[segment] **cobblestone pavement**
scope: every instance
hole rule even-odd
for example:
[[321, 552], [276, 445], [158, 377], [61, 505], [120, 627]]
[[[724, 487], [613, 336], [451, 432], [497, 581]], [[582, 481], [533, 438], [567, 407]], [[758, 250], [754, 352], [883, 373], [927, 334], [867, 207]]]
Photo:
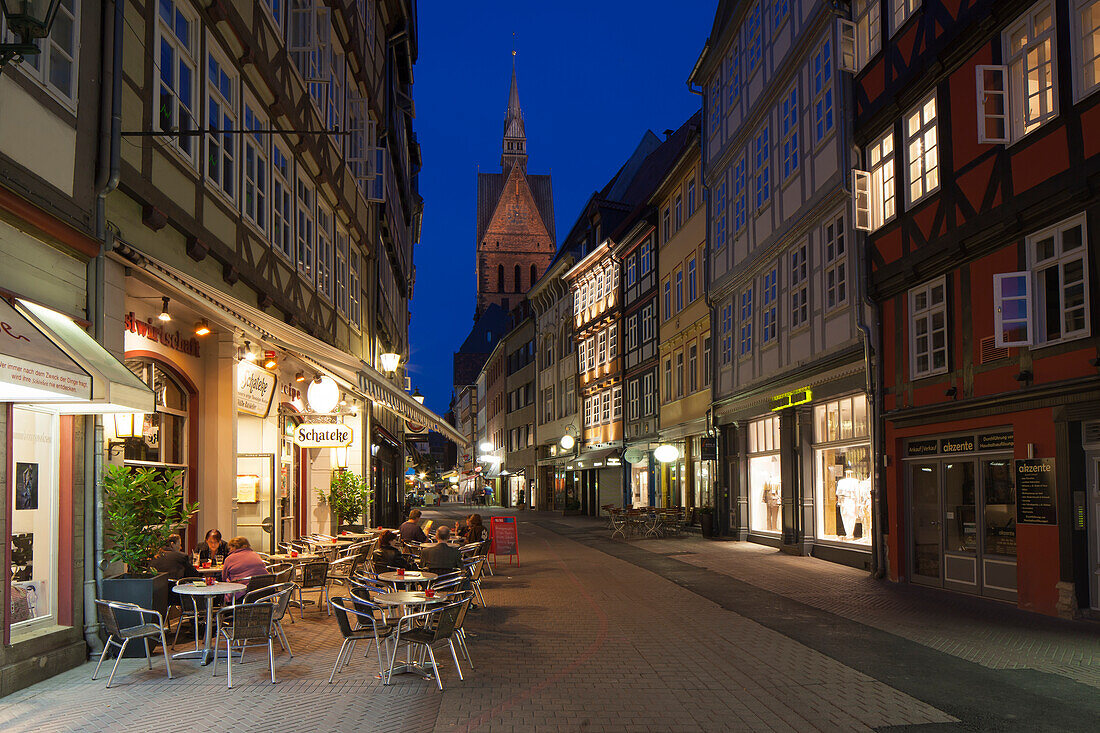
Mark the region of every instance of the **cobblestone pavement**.
[[[791, 599], [732, 574], [702, 567], [723, 564], [700, 540], [658, 540], [651, 543], [611, 542], [590, 522], [532, 513], [520, 516], [521, 567], [502, 565], [484, 583], [488, 606], [467, 616], [474, 667], [459, 682], [451, 662], [442, 660], [444, 693], [431, 682], [406, 675], [383, 687], [375, 678], [376, 662], [358, 655], [331, 686], [326, 683], [340, 640], [334, 620], [316, 613], [285, 627], [296, 655], [276, 654], [278, 685], [268, 682], [265, 656], [257, 648], [234, 671], [235, 689], [226, 690], [223, 666], [216, 678], [193, 662], [174, 663], [175, 680], [165, 679], [162, 660], [147, 671], [144, 660], [123, 660], [113, 688], [105, 691], [104, 680], [90, 681], [91, 664], [0, 699], [0, 731], [162, 730], [167, 726], [192, 730], [473, 731], [675, 731], [944, 730], [1088, 730], [1098, 714], [1095, 691], [1067, 677], [1034, 671], [994, 670], [830, 610]], [[769, 575], [767, 555], [752, 553], [734, 558], [733, 564], [765, 563], [758, 572]], [[778, 574], [797, 587], [799, 566]], [[1045, 701], [1041, 716], [1027, 715]]]

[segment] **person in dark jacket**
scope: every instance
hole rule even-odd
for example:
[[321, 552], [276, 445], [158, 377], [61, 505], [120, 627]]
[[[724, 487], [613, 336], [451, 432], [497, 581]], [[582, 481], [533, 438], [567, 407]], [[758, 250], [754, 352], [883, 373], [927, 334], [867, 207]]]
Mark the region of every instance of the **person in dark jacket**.
[[372, 560], [376, 572], [387, 572], [391, 569], [402, 568], [408, 570], [415, 569], [415, 564], [393, 545], [398, 537], [392, 530], [385, 530], [382, 534], [378, 549], [372, 554]]
[[412, 541], [420, 543], [426, 542], [427, 538], [420, 525], [421, 510], [414, 508], [408, 513], [408, 519], [397, 529], [403, 543]]
[[206, 534], [204, 541], [197, 549], [200, 562], [209, 560], [212, 564], [216, 564], [217, 557], [221, 556], [223, 559], [229, 555], [230, 549], [227, 543], [222, 540], [222, 536], [219, 530], [215, 529], [211, 529]]
[[168, 537], [165, 547], [150, 561], [150, 565], [159, 572], [167, 573], [170, 580], [177, 580], [187, 577], [196, 577], [198, 574], [187, 554], [181, 551], [182, 540], [179, 534], [172, 534]]
[[450, 535], [450, 528], [442, 525], [436, 532], [436, 543], [425, 545], [421, 550], [420, 557], [421, 565], [431, 571], [448, 571], [461, 567], [461, 550], [449, 543]]

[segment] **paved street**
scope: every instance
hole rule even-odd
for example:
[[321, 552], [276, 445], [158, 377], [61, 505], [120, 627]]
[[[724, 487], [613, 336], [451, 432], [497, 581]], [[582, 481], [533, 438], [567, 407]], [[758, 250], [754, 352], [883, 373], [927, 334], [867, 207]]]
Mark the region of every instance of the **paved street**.
[[278, 685], [267, 682], [266, 659], [257, 649], [235, 672], [235, 689], [226, 690], [223, 666], [216, 678], [190, 661], [174, 664], [175, 680], [164, 678], [162, 660], [147, 671], [142, 660], [124, 660], [112, 690], [90, 680], [91, 664], [0, 700], [0, 729], [7, 731], [161, 730], [166, 726], [154, 717], [167, 714], [189, 730], [604, 731], [711, 730], [1091, 730], [1100, 715], [1100, 637], [1094, 629], [1039, 618], [965, 598], [881, 585], [857, 571], [739, 543], [706, 542], [698, 538], [613, 542], [594, 520], [535, 513], [520, 513], [521, 567], [503, 565], [484, 582], [489, 606], [471, 613], [467, 621], [475, 667], [459, 682], [450, 661], [443, 662], [445, 693], [426, 681], [406, 676], [383, 688], [374, 677], [375, 663], [358, 655], [331, 686], [326, 683], [340, 639], [334, 620], [313, 613], [286, 628], [296, 656], [277, 655]]

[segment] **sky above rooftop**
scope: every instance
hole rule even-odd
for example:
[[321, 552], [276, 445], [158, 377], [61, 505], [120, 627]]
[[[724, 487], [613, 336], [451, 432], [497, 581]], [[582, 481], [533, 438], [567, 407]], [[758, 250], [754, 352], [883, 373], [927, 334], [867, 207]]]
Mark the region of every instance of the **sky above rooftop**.
[[528, 142], [528, 172], [552, 174], [558, 246], [591, 193], [603, 186], [634, 149], [647, 128], [658, 134], [677, 128], [700, 107], [700, 96], [690, 93], [685, 82], [709, 34], [716, 3], [712, 0], [690, 0], [672, 5], [654, 0], [557, 0], [551, 3], [484, 0], [469, 4], [422, 0], [419, 5], [419, 59], [415, 69], [416, 130], [424, 159], [418, 187], [425, 203], [422, 236], [415, 253], [417, 276], [411, 310], [409, 371], [413, 385], [425, 395], [428, 407], [443, 415], [451, 398], [451, 357], [471, 329], [476, 290], [475, 265], [476, 172], [499, 172], [504, 115], [508, 97], [513, 47]]

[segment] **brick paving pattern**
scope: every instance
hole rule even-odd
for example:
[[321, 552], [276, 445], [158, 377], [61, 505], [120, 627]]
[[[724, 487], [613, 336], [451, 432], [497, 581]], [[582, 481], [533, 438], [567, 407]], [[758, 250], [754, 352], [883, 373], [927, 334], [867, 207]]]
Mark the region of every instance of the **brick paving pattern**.
[[[164, 716], [189, 730], [476, 731], [778, 731], [904, 729], [908, 726], [929, 726], [925, 730], [960, 729], [955, 717], [905, 691], [753, 619], [725, 607], [638, 564], [602, 551], [591, 541], [607, 534], [591, 521], [532, 513], [520, 516], [521, 568], [502, 566], [483, 582], [488, 606], [467, 615], [474, 668], [459, 682], [451, 661], [440, 656], [445, 691], [441, 694], [432, 683], [406, 674], [384, 687], [375, 678], [375, 657], [358, 654], [332, 685], [326, 683], [340, 640], [334, 619], [315, 613], [285, 627], [295, 652], [293, 660], [276, 650], [278, 685], [268, 682], [265, 654], [256, 648], [234, 672], [235, 689], [226, 690], [223, 665], [216, 678], [194, 662], [179, 660], [172, 666], [177, 679], [165, 679], [162, 660], [147, 671], [144, 660], [123, 660], [112, 690], [104, 690], [105, 677], [91, 682], [91, 663], [0, 700], [0, 731], [162, 730]], [[918, 623], [921, 599], [893, 597], [890, 587], [867, 579], [866, 574], [834, 566], [806, 569], [807, 558], [785, 558], [760, 548], [688, 539], [624, 543], [655, 557], [669, 555], [693, 568], [706, 567], [714, 583], [743, 581], [789, 594], [814, 607], [897, 633], [921, 637], [937, 650], [986, 664], [1066, 667], [1072, 679], [1092, 679], [1094, 647], [1086, 644], [1069, 651], [1058, 631], [1039, 627], [1034, 633], [996, 622], [980, 630], [980, 641], [964, 638], [974, 621], [950, 608]], [[944, 622], [941, 616], [956, 620], [945, 632], [957, 641], [932, 643], [930, 626]]]

